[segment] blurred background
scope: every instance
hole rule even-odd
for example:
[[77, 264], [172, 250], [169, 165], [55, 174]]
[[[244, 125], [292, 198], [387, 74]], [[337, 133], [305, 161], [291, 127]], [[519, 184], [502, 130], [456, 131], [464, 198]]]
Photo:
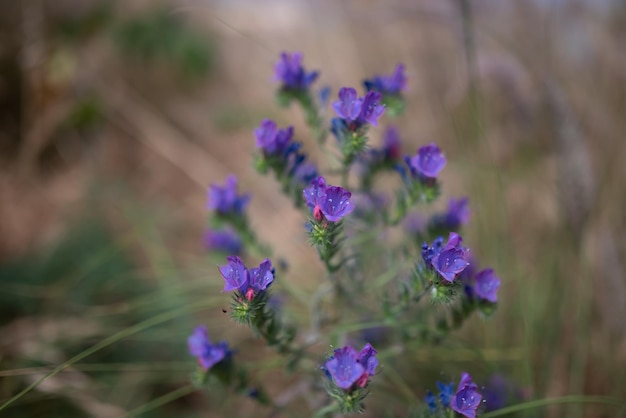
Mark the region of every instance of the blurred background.
[[[360, 87], [362, 79], [389, 72], [403, 62], [409, 74], [406, 113], [397, 120], [406, 154], [433, 140], [443, 147], [449, 162], [443, 177], [444, 196], [469, 196], [472, 218], [463, 235], [482, 265], [492, 265], [503, 280], [498, 311], [491, 319], [474, 318], [442, 349], [417, 349], [399, 378], [388, 367], [368, 399], [368, 416], [382, 416], [384, 410], [406, 417], [406, 403], [417, 404], [436, 380], [452, 381], [465, 369], [484, 387], [497, 378], [510, 388], [507, 403], [569, 395], [599, 395], [626, 400], [626, 166], [622, 161], [626, 156], [626, 3], [620, 0], [420, 0], [207, 0], [201, 1], [5, 0], [0, 7], [0, 405], [73, 356], [86, 352], [85, 357], [37, 386], [0, 413], [4, 417], [115, 417], [124, 416], [177, 417], [266, 416], [269, 411], [223, 390], [196, 392], [187, 384], [195, 361], [187, 355], [186, 338], [197, 323], [206, 323], [215, 340], [227, 339], [275, 398], [307, 410], [295, 376], [285, 376], [270, 351], [244, 349], [259, 342], [235, 326], [220, 311], [228, 303], [215, 267], [223, 258], [204, 249], [202, 237], [207, 220], [206, 188], [234, 172], [240, 177], [240, 189], [254, 193], [248, 214], [259, 237], [290, 265], [284, 276], [293, 294], [304, 295], [318, 285], [324, 271], [304, 235], [301, 217], [271, 178], [258, 176], [252, 167], [253, 130], [265, 116], [296, 127], [296, 135], [323, 167], [298, 108], [281, 109], [276, 105], [273, 66], [281, 51], [303, 51], [306, 69], [322, 71], [318, 85]], [[619, 412], [613, 405], [556, 405], [517, 414], [540, 417], [613, 417]], [[304, 298], [290, 300], [285, 309], [297, 318]], [[380, 143], [381, 127], [371, 132], [372, 143]], [[105, 340], [100, 350], [84, 351]]]

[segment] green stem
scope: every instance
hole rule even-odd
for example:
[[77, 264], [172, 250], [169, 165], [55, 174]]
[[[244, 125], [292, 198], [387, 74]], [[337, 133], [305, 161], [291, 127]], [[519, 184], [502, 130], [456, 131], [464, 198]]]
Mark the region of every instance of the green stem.
[[147, 412], [167, 404], [192, 393], [198, 389], [193, 385], [188, 385], [177, 389], [164, 395], [154, 399], [147, 403], [130, 411], [126, 416], [127, 418], [139, 416]]
[[571, 395], [567, 396], [547, 399], [535, 400], [504, 408], [484, 414], [483, 413], [482, 418], [489, 418], [507, 415], [522, 411], [558, 404], [600, 404], [618, 407], [622, 407], [624, 402], [610, 397], [600, 396], [593, 396]]

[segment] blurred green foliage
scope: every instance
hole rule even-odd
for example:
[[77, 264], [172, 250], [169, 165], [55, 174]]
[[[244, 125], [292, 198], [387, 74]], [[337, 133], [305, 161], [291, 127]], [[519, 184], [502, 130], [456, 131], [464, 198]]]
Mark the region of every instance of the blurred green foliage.
[[207, 36], [199, 33], [191, 28], [169, 10], [157, 9], [148, 13], [119, 23], [114, 31], [114, 38], [118, 47], [127, 58], [148, 64], [172, 65], [183, 78], [197, 79], [208, 75], [214, 67], [215, 61], [215, 48], [208, 40]]

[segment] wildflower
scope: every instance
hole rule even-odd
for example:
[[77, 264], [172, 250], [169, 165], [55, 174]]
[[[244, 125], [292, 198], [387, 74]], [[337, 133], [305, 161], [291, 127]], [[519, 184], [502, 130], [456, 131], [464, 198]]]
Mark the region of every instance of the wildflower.
[[475, 277], [474, 293], [478, 298], [486, 300], [493, 303], [497, 303], [497, 292], [501, 283], [500, 279], [496, 276], [493, 269], [485, 269], [477, 273]]
[[469, 250], [466, 248], [461, 246], [462, 238], [456, 233], [450, 233], [448, 241], [441, 251], [432, 257], [431, 263], [433, 268], [448, 282], [453, 282], [457, 275], [463, 271], [469, 264]]
[[219, 270], [224, 280], [225, 284], [223, 291], [229, 291], [236, 290], [240, 295], [244, 295], [249, 302], [257, 295], [263, 292], [270, 286], [274, 279], [274, 271], [270, 260], [266, 259], [261, 263], [259, 267], [248, 270], [240, 258], [236, 256], [227, 257], [228, 264], [219, 267]]
[[448, 407], [451, 399], [454, 393], [454, 383], [444, 384], [446, 383], [437, 382], [437, 386], [440, 392], [439, 395], [440, 402], [443, 407]]
[[271, 156], [282, 155], [286, 150], [292, 139], [294, 128], [290, 126], [284, 130], [278, 129], [276, 123], [269, 119], [264, 119], [261, 123], [259, 127], [255, 129], [256, 144], [258, 148], [261, 148], [266, 156]]
[[365, 88], [369, 91], [376, 91], [382, 93], [382, 94], [397, 95], [406, 89], [407, 78], [405, 72], [405, 68], [403, 64], [398, 64], [391, 75], [375, 76], [373, 79], [364, 81]]
[[196, 357], [201, 367], [206, 371], [208, 370], [216, 364], [229, 358], [232, 352], [228, 347], [227, 343], [223, 341], [213, 345], [208, 336], [206, 326], [198, 326], [195, 329], [193, 334], [188, 339], [188, 345], [190, 354]]
[[282, 82], [282, 88], [286, 90], [307, 90], [312, 83], [316, 80], [319, 74], [317, 71], [309, 72], [307, 74], [302, 65], [302, 54], [298, 52], [291, 53], [283, 52], [275, 66], [275, 80]]
[[432, 217], [430, 221], [430, 230], [442, 230], [453, 231], [458, 229], [462, 225], [466, 224], [469, 220], [470, 215], [469, 206], [469, 199], [465, 196], [464, 198], [456, 199], [452, 198], [449, 200], [446, 212], [438, 214]]
[[229, 228], [221, 230], [210, 229], [205, 232], [204, 237], [204, 242], [207, 248], [212, 250], [223, 251], [227, 253], [237, 255], [242, 252], [242, 242], [240, 237], [232, 229]]
[[208, 201], [207, 208], [210, 210], [214, 210], [221, 215], [228, 215], [232, 214], [237, 215], [242, 215], [249, 201], [250, 197], [249, 195], [238, 195], [238, 184], [236, 176], [232, 175], [229, 175], [226, 180], [226, 185], [222, 187], [212, 184], [208, 192]]
[[384, 112], [385, 107], [379, 104], [381, 99], [380, 93], [374, 92], [369, 92], [362, 98], [358, 98], [356, 90], [353, 88], [344, 87], [339, 90], [338, 97], [340, 98], [331, 105], [338, 116], [346, 122], [351, 131], [355, 131], [368, 123], [376, 127], [378, 120]]
[[477, 391], [477, 385], [473, 383], [470, 374], [463, 372], [459, 385], [455, 394], [451, 399], [450, 404], [451, 408], [456, 412], [468, 418], [476, 418], [476, 410], [480, 405], [483, 396]]
[[435, 395], [430, 391], [429, 392], [428, 390], [427, 395], [424, 399], [428, 407], [431, 414], [435, 414], [437, 407], [437, 399]]
[[307, 206], [311, 209], [316, 220], [321, 221], [324, 219], [331, 222], [337, 222], [354, 210], [354, 204], [350, 201], [351, 193], [342, 187], [336, 186], [327, 186], [324, 177], [321, 176], [314, 179], [309, 187], [303, 190], [303, 196]]
[[423, 179], [435, 179], [439, 173], [446, 165], [446, 159], [440, 148], [436, 144], [432, 143], [428, 145], [420, 147], [416, 155], [412, 157], [405, 156], [405, 161], [409, 168], [413, 177]]
[[327, 360], [323, 368], [329, 377], [335, 384], [339, 388], [348, 391], [358, 388], [363, 388], [369, 383], [369, 377], [373, 375], [378, 364], [376, 357], [377, 351], [368, 343], [364, 347], [359, 354], [354, 348], [348, 346], [334, 350], [334, 354]]

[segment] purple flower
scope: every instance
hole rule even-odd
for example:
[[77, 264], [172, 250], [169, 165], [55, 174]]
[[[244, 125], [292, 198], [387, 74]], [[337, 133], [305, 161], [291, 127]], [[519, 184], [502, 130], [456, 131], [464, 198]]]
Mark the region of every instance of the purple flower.
[[430, 221], [430, 228], [439, 231], [444, 230], [448, 231], [453, 230], [457, 230], [461, 225], [466, 224], [469, 220], [470, 215], [469, 204], [469, 199], [466, 197], [457, 199], [452, 198], [449, 200], [446, 212], [440, 213], [433, 216]]
[[477, 409], [480, 405], [483, 396], [477, 391], [477, 385], [473, 383], [470, 375], [464, 372], [456, 392], [454, 396], [451, 398], [450, 405], [454, 411], [468, 418], [475, 418]]
[[411, 171], [413, 177], [422, 178], [428, 178], [435, 179], [439, 173], [446, 165], [446, 159], [439, 147], [436, 144], [432, 143], [428, 145], [420, 147], [417, 154], [412, 157], [405, 156], [405, 160]]
[[493, 303], [497, 303], [497, 291], [500, 286], [501, 282], [499, 278], [494, 273], [493, 269], [484, 269], [476, 274], [475, 279], [474, 293], [475, 293], [477, 297], [481, 298]]
[[264, 291], [270, 286], [274, 279], [274, 271], [270, 260], [266, 259], [261, 263], [259, 267], [248, 270], [240, 258], [236, 256], [227, 257], [228, 264], [219, 267], [219, 270], [224, 280], [225, 284], [223, 291], [230, 291], [235, 290], [246, 297], [248, 300], [252, 300], [257, 294]]
[[353, 88], [342, 87], [339, 91], [339, 100], [334, 102], [332, 106], [339, 117], [348, 121], [353, 121], [357, 119], [361, 112], [361, 108], [363, 103], [363, 99], [357, 97], [357, 91]]
[[282, 84], [283, 88], [293, 90], [306, 90], [316, 79], [318, 75], [317, 71], [307, 73], [302, 66], [302, 54], [298, 52], [291, 54], [284, 52], [281, 55], [280, 59], [275, 66], [275, 80], [280, 81]]
[[239, 236], [231, 229], [229, 228], [221, 230], [210, 229], [205, 232], [204, 239], [205, 246], [209, 249], [219, 251], [223, 251], [227, 253], [237, 255], [242, 252], [242, 242]]
[[290, 126], [284, 130], [278, 129], [276, 123], [269, 119], [264, 119], [259, 126], [254, 132], [256, 139], [256, 143], [257, 147], [262, 149], [267, 156], [280, 155], [284, 153], [292, 139], [294, 128]]
[[405, 90], [406, 86], [407, 78], [404, 72], [405, 68], [403, 64], [398, 64], [391, 75], [376, 76], [371, 80], [367, 80], [364, 82], [365, 86], [368, 91], [377, 91], [384, 94], [396, 95]]
[[312, 180], [309, 187], [303, 190], [303, 196], [306, 203], [310, 210], [314, 210], [315, 207], [318, 206], [322, 198], [326, 192], [326, 184], [325, 179], [322, 175]]
[[226, 185], [222, 187], [215, 185], [211, 185], [208, 192], [208, 202], [207, 207], [209, 210], [213, 210], [222, 215], [226, 215], [233, 214], [238, 215], [242, 214], [251, 197], [248, 195], [238, 195], [238, 184], [236, 176], [232, 175], [229, 175], [226, 180]]
[[225, 282], [225, 285], [223, 291], [228, 291], [237, 290], [244, 294], [249, 284], [248, 270], [241, 259], [237, 256], [228, 256], [227, 258], [228, 264], [219, 267], [219, 270]]
[[466, 248], [461, 246], [462, 239], [457, 233], [450, 233], [448, 241], [438, 254], [433, 256], [431, 262], [433, 268], [448, 282], [453, 282], [457, 275], [463, 271], [469, 264], [469, 250]]
[[371, 91], [366, 94], [363, 100], [361, 106], [361, 111], [358, 120], [358, 122], [362, 125], [369, 123], [374, 126], [377, 126], [378, 120], [385, 110], [384, 106], [379, 104], [382, 97], [380, 93]]
[[437, 237], [430, 246], [426, 243], [423, 244], [421, 254], [424, 261], [427, 267], [433, 268], [432, 263], [432, 259], [440, 252], [443, 247], [443, 237]]
[[337, 222], [354, 210], [354, 204], [350, 201], [351, 193], [342, 187], [334, 186], [327, 186], [324, 177], [320, 176], [312, 181], [310, 186], [303, 191], [303, 196], [306, 203], [309, 208], [313, 213], [316, 220], [321, 221], [322, 217], [331, 222]]
[[274, 278], [273, 269], [270, 259], [265, 259], [260, 265], [259, 267], [253, 268], [249, 270], [249, 286], [257, 292], [265, 291], [269, 285], [273, 282]]
[[[384, 106], [379, 104], [382, 97], [380, 93], [371, 91], [366, 94], [364, 98], [358, 98], [356, 90], [353, 88], [342, 87], [338, 93], [339, 100], [335, 101], [332, 106], [336, 113], [341, 119], [337, 121], [333, 120], [333, 125], [332, 130], [336, 137], [340, 137], [340, 131], [347, 128], [354, 131], [367, 124], [377, 125], [378, 120], [385, 110]], [[340, 124], [340, 120], [344, 121], [343, 128]]]
[[338, 387], [345, 390], [349, 390], [358, 387], [363, 387], [369, 382], [369, 376], [373, 375], [378, 364], [376, 357], [377, 352], [368, 342], [359, 354], [353, 347], [348, 346], [334, 350], [334, 354], [326, 362], [323, 368], [327, 374]]
[[226, 342], [222, 341], [215, 345], [211, 344], [207, 331], [206, 326], [198, 326], [195, 329], [193, 334], [188, 339], [188, 345], [190, 354], [196, 357], [201, 367], [206, 371], [219, 362], [230, 357], [231, 352]]
[[298, 184], [304, 185], [308, 184], [315, 178], [319, 176], [317, 168], [313, 163], [304, 162], [299, 164], [298, 164], [293, 172], [293, 177]]
[[350, 201], [351, 193], [343, 188], [338, 186], [328, 186], [326, 191], [320, 202], [320, 209], [326, 219], [331, 222], [337, 222], [354, 210], [354, 204]]

